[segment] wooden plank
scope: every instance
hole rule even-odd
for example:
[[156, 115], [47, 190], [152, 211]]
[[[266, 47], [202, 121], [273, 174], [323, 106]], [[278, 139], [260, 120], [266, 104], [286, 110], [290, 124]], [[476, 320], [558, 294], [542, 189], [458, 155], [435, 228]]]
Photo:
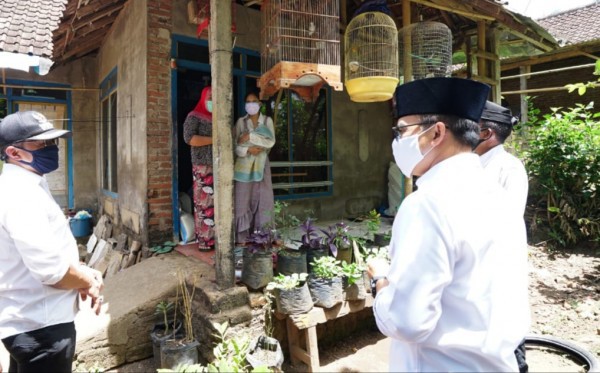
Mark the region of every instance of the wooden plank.
[[306, 341], [308, 356], [310, 357], [309, 368], [309, 372], [318, 372], [320, 369], [320, 363], [318, 345], [317, 334], [315, 325], [307, 329], [305, 333], [306, 337]]
[[286, 321], [287, 334], [291, 360], [292, 364], [296, 364], [302, 360], [302, 355], [307, 352], [299, 348], [299, 330], [294, 324], [292, 319], [288, 318]]
[[447, 1], [443, 4], [441, 4], [427, 0], [411, 0], [412, 2], [420, 4], [459, 15], [469, 18], [473, 20], [485, 20], [492, 21], [496, 19], [491, 16], [469, 10], [454, 1], [453, 6], [445, 5], [449, 2]]
[[365, 300], [344, 301], [331, 308], [327, 309], [319, 307], [313, 307], [313, 309], [307, 313], [302, 314], [290, 315], [288, 319], [299, 329], [306, 329], [315, 325], [325, 323], [330, 320], [336, 319], [344, 316], [348, 314], [358, 312], [366, 308], [370, 308], [373, 304], [373, 298], [369, 293]]

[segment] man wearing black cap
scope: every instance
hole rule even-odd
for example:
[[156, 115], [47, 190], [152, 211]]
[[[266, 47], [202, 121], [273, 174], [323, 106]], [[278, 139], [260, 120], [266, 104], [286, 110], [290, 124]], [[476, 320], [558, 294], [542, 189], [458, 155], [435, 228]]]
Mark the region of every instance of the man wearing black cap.
[[72, 136], [70, 131], [55, 129], [42, 114], [34, 111], [26, 111], [9, 114], [0, 123], [0, 155], [5, 162], [0, 179], [0, 305], [0, 338], [10, 355], [10, 372], [35, 372], [40, 371], [71, 372], [75, 343], [74, 319], [77, 309], [78, 293], [84, 298], [91, 297], [93, 311], [99, 314], [101, 302], [102, 276], [99, 272], [79, 264], [77, 245], [62, 211], [51, 196], [44, 174], [58, 169], [58, 139]]
[[499, 186], [487, 179], [477, 155], [471, 152], [479, 138], [478, 122], [489, 91], [489, 86], [469, 80], [453, 78], [428, 78], [400, 85], [397, 91], [398, 124], [392, 146], [394, 157], [400, 169], [407, 177], [418, 176], [416, 191], [404, 199], [394, 221], [390, 250], [391, 264], [376, 259], [368, 263], [375, 299], [373, 308], [377, 324], [382, 333], [392, 338], [390, 371], [492, 371], [505, 372], [518, 370], [514, 350], [529, 328], [529, 311], [527, 289], [527, 254], [522, 249], [526, 242], [524, 226], [506, 204], [506, 195]]
[[501, 106], [487, 100], [480, 122], [480, 142], [473, 151], [479, 155], [486, 174], [490, 178], [499, 183], [501, 187], [509, 193], [511, 201], [513, 201], [515, 210], [519, 212], [522, 216], [525, 210], [528, 191], [528, 177], [522, 162], [517, 158], [505, 150], [503, 145], [505, 141], [511, 133], [513, 127], [517, 122], [516, 118], [512, 116], [510, 109]]

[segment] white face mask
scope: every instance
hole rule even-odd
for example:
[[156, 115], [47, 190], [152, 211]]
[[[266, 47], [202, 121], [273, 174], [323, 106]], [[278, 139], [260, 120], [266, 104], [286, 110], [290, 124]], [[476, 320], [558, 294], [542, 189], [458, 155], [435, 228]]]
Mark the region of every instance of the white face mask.
[[424, 154], [422, 154], [419, 145], [419, 140], [420, 136], [436, 126], [433, 125], [424, 131], [414, 135], [403, 138], [393, 140], [392, 144], [392, 148], [395, 161], [403, 174], [407, 177], [411, 177], [414, 169], [419, 162], [423, 160], [426, 155], [433, 149], [433, 147]]
[[254, 115], [258, 113], [260, 108], [260, 104], [256, 102], [247, 102], [245, 105], [245, 109], [248, 114], [250, 115]]

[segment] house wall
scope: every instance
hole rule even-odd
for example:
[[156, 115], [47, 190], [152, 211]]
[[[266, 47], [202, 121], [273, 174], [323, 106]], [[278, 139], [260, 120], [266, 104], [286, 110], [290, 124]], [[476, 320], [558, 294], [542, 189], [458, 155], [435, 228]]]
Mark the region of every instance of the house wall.
[[[533, 98], [534, 107], [540, 109], [542, 114], [551, 112], [551, 107], [575, 107], [576, 103], [588, 104], [591, 100], [596, 103], [600, 103], [600, 88], [592, 89], [587, 90], [585, 95], [581, 96], [575, 92], [570, 93], [566, 90], [562, 90], [549, 92], [536, 92], [527, 94]], [[554, 87], [562, 87], [567, 84], [581, 82], [595, 81], [599, 78], [593, 75], [594, 68], [591, 67], [577, 69], [532, 76], [527, 79], [527, 89]], [[595, 62], [588, 57], [577, 57], [535, 65], [531, 67], [531, 72], [542, 71], [565, 67], [576, 66]], [[519, 89], [519, 78], [502, 81], [502, 92], [517, 90]], [[519, 112], [519, 95], [503, 95], [508, 102], [513, 112]], [[509, 76], [519, 74], [519, 69], [513, 69], [502, 72], [502, 76]], [[600, 109], [596, 104], [596, 110]], [[600, 52], [595, 54], [600, 56]]]
[[98, 180], [96, 176], [97, 150], [98, 90], [98, 82], [96, 73], [97, 67], [96, 59], [92, 57], [85, 57], [54, 68], [45, 76], [8, 69], [4, 70], [7, 79], [27, 80], [33, 82], [43, 82], [69, 85], [74, 88], [71, 92], [73, 137], [72, 141], [73, 147], [74, 171], [73, 177], [74, 209], [92, 209], [95, 213], [98, 208], [96, 192], [98, 188]]
[[[115, 229], [124, 231], [134, 238], [146, 242], [147, 208], [147, 165], [148, 153], [146, 139], [146, 128], [151, 125], [147, 117], [146, 90], [147, 83], [146, 79], [147, 69], [146, 55], [147, 33], [147, 23], [146, 0], [129, 1], [118, 17], [99, 52], [97, 80], [102, 81], [116, 66], [118, 70], [117, 81], [117, 103], [118, 187], [118, 197], [110, 196], [100, 190], [98, 197], [101, 211], [112, 217]], [[101, 181], [99, 169], [96, 178]]]
[[[355, 103], [351, 101], [346, 90], [338, 92], [332, 90], [332, 109], [333, 173], [333, 195], [327, 197], [311, 198], [289, 201], [291, 211], [300, 216], [306, 210], [312, 210], [318, 219], [337, 219], [346, 216], [356, 216], [377, 207], [387, 200], [387, 174], [389, 163], [392, 159], [391, 145], [392, 135], [392, 125], [391, 106], [389, 102], [363, 104]], [[259, 11], [236, 4], [234, 15], [236, 23], [235, 46], [253, 50], [260, 52], [261, 44], [261, 15]], [[187, 12], [187, 0], [174, 0], [173, 5], [173, 33], [187, 36], [196, 37], [196, 26], [188, 23]], [[359, 157], [359, 147], [363, 148], [363, 161]]]

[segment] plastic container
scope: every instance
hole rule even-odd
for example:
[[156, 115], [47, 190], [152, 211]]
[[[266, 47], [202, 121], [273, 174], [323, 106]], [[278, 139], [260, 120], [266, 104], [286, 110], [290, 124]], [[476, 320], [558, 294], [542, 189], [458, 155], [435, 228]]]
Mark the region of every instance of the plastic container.
[[389, 77], [366, 77], [360, 78], [351, 79], [345, 82], [346, 88], [352, 101], [357, 102], [376, 102], [385, 101], [391, 99], [394, 93], [399, 81], [397, 78]]
[[72, 233], [73, 233], [74, 237], [83, 237], [91, 235], [91, 217], [83, 217], [75, 217], [71, 218], [69, 222]]

